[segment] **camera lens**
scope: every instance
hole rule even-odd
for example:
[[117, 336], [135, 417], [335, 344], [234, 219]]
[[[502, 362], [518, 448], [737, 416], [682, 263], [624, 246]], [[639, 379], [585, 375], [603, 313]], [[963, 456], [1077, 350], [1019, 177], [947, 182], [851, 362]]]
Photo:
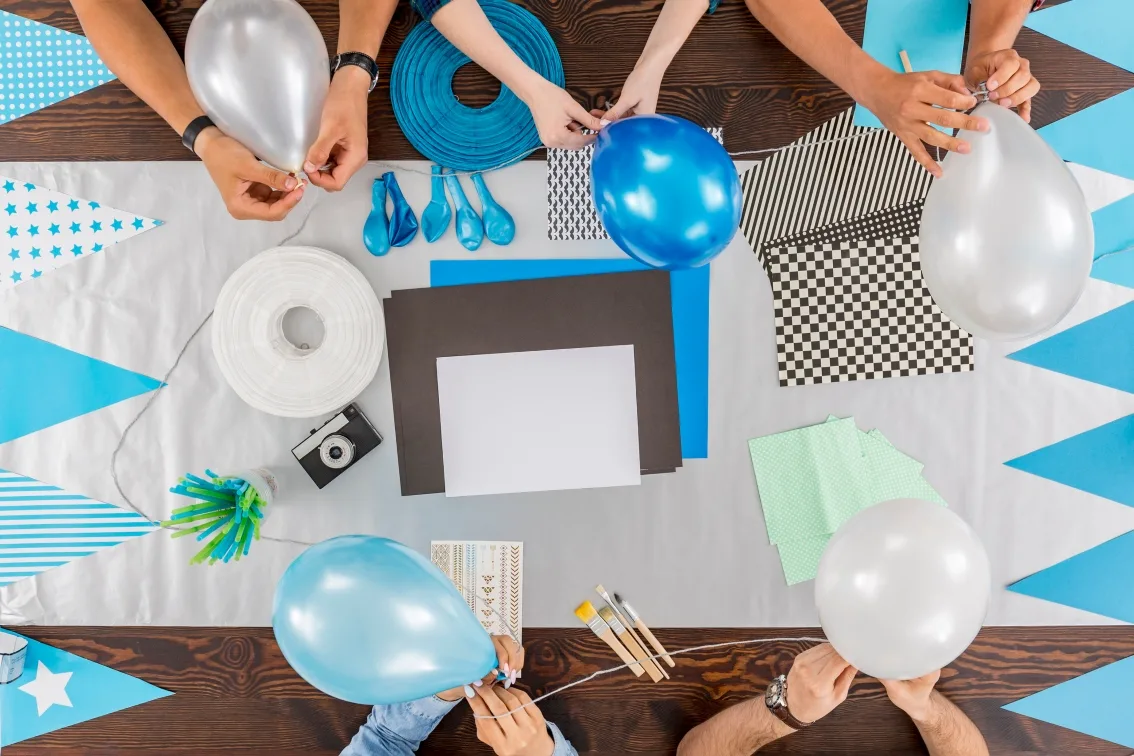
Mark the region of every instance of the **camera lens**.
[[333, 469], [343, 469], [354, 460], [355, 448], [352, 442], [344, 436], [338, 434], [329, 436], [321, 443], [319, 448], [321, 461], [326, 466]]

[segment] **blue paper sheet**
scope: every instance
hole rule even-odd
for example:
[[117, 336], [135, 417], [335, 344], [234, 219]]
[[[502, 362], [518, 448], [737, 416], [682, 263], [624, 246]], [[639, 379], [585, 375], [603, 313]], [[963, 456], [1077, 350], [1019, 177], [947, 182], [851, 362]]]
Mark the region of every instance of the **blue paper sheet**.
[[1045, 339], [1007, 356], [1012, 359], [1049, 370], [1125, 391], [1134, 393], [1134, 320], [1134, 303], [1129, 303]]
[[1120, 419], [1007, 462], [1008, 466], [1134, 507], [1134, 414]]
[[1134, 699], [1134, 657], [1129, 657], [1005, 706], [1006, 710], [1119, 744], [1134, 749], [1134, 719], [1131, 715], [1131, 703]]
[[1080, 609], [1134, 624], [1134, 591], [1131, 584], [1134, 579], [1134, 530], [1054, 565], [1008, 586], [1008, 590], [1025, 595]]
[[1097, 211], [1092, 216], [1095, 235], [1095, 263], [1092, 268], [1092, 277], [1128, 287], [1134, 288], [1134, 194]]
[[[698, 268], [671, 272], [671, 286], [682, 456], [686, 459], [708, 458], [709, 291], [710, 287], [709, 265]], [[445, 286], [505, 281], [648, 270], [646, 266], [626, 258], [594, 259], [509, 260], [435, 260], [430, 263], [431, 286]]]
[[[1134, 122], [1134, 88], [1057, 121], [1037, 131], [1063, 159], [1122, 176], [1134, 180], [1134, 151], [1127, 148], [1125, 144], [1129, 137], [1130, 124]], [[1080, 0], [1076, 0], [1068, 6], [1073, 6]]]
[[[899, 72], [903, 70], [900, 55], [900, 50], [906, 50], [915, 71], [939, 70], [949, 73], [960, 73], [969, 5], [968, 0], [868, 0], [862, 49], [881, 63]], [[881, 123], [874, 114], [859, 104], [854, 113], [854, 126], [881, 127]]]
[[0, 444], [158, 388], [159, 381], [6, 328], [0, 327]]
[[[51, 646], [29, 639], [23, 675], [15, 681], [0, 686], [0, 746], [5, 746], [174, 694], [141, 680]], [[0, 632], [23, 637], [9, 631]]]
[[1134, 4], [1129, 0], [1076, 0], [1032, 13], [1024, 23], [1027, 27], [1112, 64], [1134, 72], [1134, 46], [1131, 42], [1131, 32], [1134, 28]]

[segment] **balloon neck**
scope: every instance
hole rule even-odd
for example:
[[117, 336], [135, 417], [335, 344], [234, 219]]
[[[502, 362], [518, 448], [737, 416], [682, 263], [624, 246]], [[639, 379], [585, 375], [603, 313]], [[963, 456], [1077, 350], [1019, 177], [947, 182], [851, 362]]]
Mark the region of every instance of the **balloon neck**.
[[973, 94], [977, 101], [978, 105], [985, 102], [989, 101], [990, 98], [987, 82], [983, 81], [978, 84], [977, 88]]

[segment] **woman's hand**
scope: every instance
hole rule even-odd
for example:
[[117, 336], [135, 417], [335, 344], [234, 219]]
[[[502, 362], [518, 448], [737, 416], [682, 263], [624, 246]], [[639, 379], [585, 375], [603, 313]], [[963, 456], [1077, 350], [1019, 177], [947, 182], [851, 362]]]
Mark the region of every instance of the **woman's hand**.
[[631, 73], [624, 84], [615, 105], [607, 112], [607, 118], [612, 121], [628, 116], [655, 113], [664, 71], [639, 64]]
[[[495, 635], [491, 639], [496, 650], [498, 666], [483, 678], [467, 685], [438, 693], [436, 697], [446, 701], [456, 701], [473, 696], [474, 688], [491, 687], [498, 682], [503, 682], [505, 689], [510, 688], [521, 674], [525, 656], [524, 649], [509, 636]], [[503, 673], [505, 680], [498, 680], [498, 673]]]
[[543, 144], [550, 148], [580, 149], [593, 142], [596, 137], [580, 133], [584, 127], [597, 132], [603, 125], [599, 119], [592, 115], [578, 103], [563, 89], [550, 82], [541, 78], [525, 96], [521, 96], [530, 110]]
[[496, 756], [552, 756], [555, 746], [542, 713], [533, 705], [530, 697], [522, 691], [495, 690], [491, 688], [482, 687], [469, 697], [469, 704], [474, 712], [478, 739], [492, 748]]
[[1013, 49], [970, 53], [964, 75], [965, 81], [969, 88], [975, 91], [982, 82], [986, 83], [990, 100], [1007, 107], [1016, 107], [1020, 116], [1027, 122], [1031, 121], [1031, 100], [1040, 91], [1040, 83], [1031, 73], [1029, 60], [1022, 57]]

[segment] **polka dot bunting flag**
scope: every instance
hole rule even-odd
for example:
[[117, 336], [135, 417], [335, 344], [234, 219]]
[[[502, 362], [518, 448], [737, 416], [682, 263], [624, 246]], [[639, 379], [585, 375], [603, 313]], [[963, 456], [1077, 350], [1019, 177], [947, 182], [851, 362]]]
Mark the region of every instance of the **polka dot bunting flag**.
[[98, 57], [85, 37], [0, 10], [0, 125], [110, 81], [115, 78]]

